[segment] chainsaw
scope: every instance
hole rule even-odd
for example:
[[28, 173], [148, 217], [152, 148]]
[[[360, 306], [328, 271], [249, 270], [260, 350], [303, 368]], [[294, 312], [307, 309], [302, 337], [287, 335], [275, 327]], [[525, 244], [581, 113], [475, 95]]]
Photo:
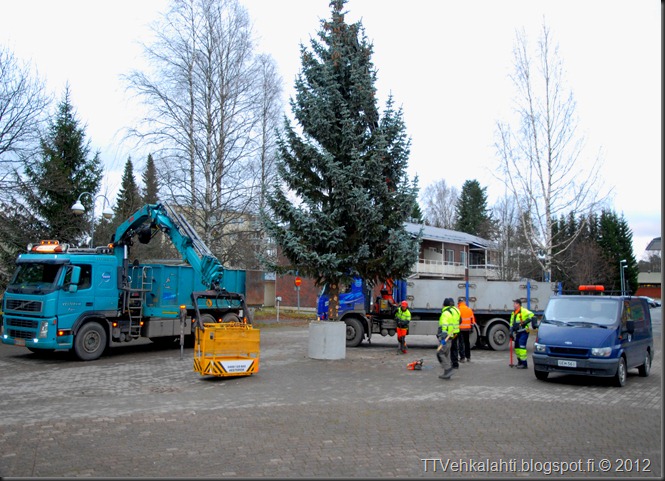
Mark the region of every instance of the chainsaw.
[[410, 370], [422, 370], [423, 363], [423, 359], [421, 359], [407, 364], [407, 369]]

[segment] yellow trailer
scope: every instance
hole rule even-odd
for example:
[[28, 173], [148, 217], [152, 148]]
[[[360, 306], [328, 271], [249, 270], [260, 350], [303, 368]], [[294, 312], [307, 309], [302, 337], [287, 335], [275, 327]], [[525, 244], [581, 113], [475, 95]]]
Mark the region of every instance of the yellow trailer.
[[222, 377], [233, 376], [244, 376], [251, 375], [259, 371], [259, 356], [260, 334], [259, 329], [254, 329], [251, 324], [240, 322], [224, 322], [220, 323], [203, 323], [203, 329], [197, 327], [196, 332], [194, 355], [194, 370], [202, 375], [210, 375]]

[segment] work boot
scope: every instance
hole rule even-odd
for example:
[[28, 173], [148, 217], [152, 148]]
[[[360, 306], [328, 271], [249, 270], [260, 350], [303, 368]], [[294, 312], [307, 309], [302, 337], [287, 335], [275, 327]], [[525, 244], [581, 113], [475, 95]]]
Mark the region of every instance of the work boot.
[[515, 367], [518, 369], [528, 369], [527, 362], [526, 360], [523, 361], [521, 360], [517, 363], [519, 364]]
[[444, 370], [444, 372], [438, 377], [441, 379], [450, 379], [451, 375], [452, 376], [453, 371], [452, 367], [451, 369]]

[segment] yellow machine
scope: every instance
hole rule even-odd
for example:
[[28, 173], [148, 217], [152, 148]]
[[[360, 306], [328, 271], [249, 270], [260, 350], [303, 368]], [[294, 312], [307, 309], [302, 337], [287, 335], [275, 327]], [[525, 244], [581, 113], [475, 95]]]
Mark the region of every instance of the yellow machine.
[[220, 323], [203, 323], [203, 329], [197, 327], [196, 332], [194, 355], [194, 370], [202, 375], [210, 375], [222, 377], [233, 376], [246, 376], [251, 375], [259, 371], [259, 355], [260, 333], [259, 329], [254, 329], [251, 324], [240, 322], [224, 322]]

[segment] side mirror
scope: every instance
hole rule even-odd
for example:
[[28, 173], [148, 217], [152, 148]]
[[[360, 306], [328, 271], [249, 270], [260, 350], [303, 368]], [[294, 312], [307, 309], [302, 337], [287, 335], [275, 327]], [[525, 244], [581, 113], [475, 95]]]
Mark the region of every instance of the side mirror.
[[626, 323], [625, 327], [625, 331], [629, 333], [629, 334], [633, 334], [635, 329], [635, 321], [633, 320], [627, 320]]
[[81, 269], [81, 267], [77, 266], [72, 266], [72, 270], [70, 283], [76, 285], [78, 285], [80, 281]]
[[81, 267], [77, 266], [72, 266], [70, 281], [68, 288], [68, 292], [73, 293], [77, 292], [81, 274]]

